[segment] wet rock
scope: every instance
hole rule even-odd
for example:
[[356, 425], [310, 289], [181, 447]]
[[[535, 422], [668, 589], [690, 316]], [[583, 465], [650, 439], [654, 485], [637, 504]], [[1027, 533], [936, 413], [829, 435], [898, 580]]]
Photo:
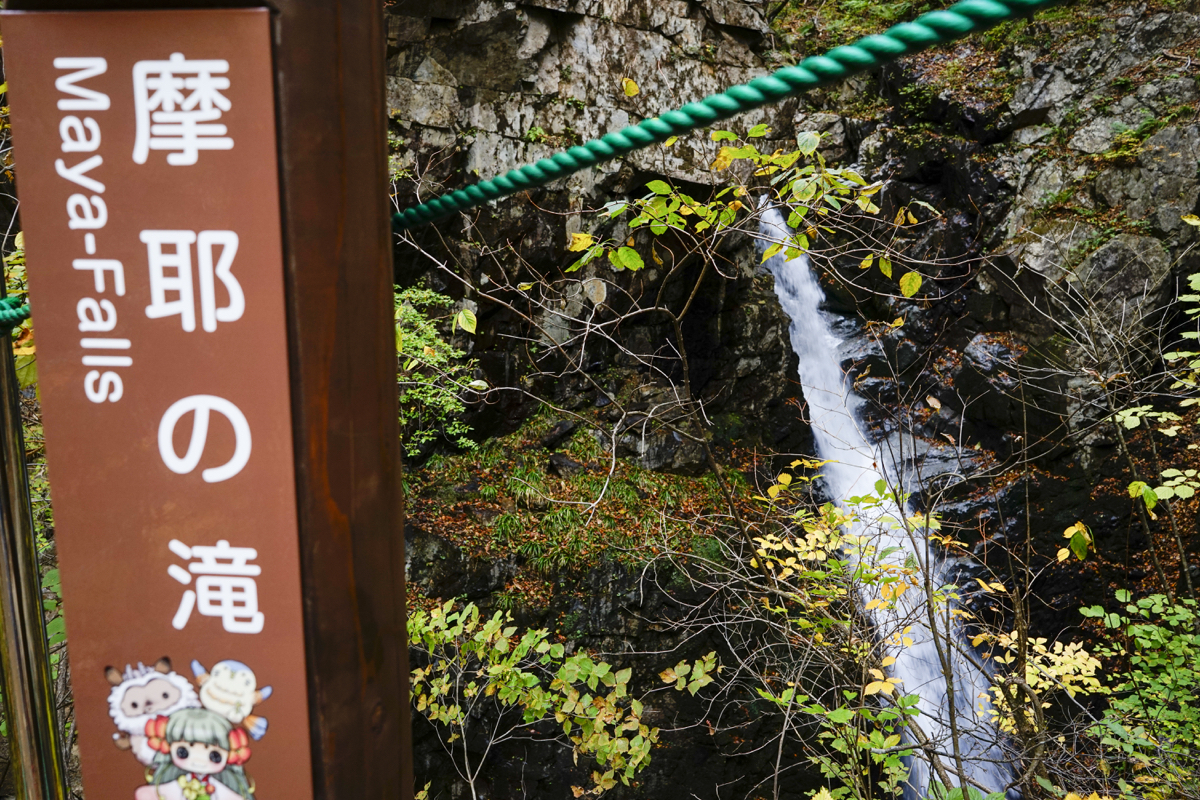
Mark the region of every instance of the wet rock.
[[1067, 79], [1063, 71], [1057, 67], [1052, 67], [1032, 81], [1020, 85], [1009, 105], [1012, 127], [1017, 128], [1040, 124], [1044, 122], [1057, 123], [1066, 107], [1068, 99], [1078, 91], [1078, 87]]
[[1077, 289], [1087, 300], [1089, 312], [1098, 315], [1103, 325], [1110, 331], [1136, 328], [1145, 323], [1140, 316], [1161, 307], [1170, 271], [1170, 260], [1161, 242], [1153, 237], [1123, 234], [1116, 237], [1089, 256], [1077, 269]]
[[551, 430], [540, 438], [539, 443], [545, 449], [552, 450], [571, 437], [578, 427], [577, 423], [571, 420], [562, 420], [555, 423]]
[[682, 437], [678, 432], [656, 428], [647, 417], [633, 422], [618, 439], [618, 454], [634, 458], [647, 469], [686, 475], [697, 475], [706, 471], [708, 467], [706, 455], [701, 444]]
[[549, 472], [562, 478], [569, 478], [586, 470], [586, 466], [561, 453], [554, 453], [549, 458], [547, 468]]
[[1098, 154], [1110, 149], [1123, 126], [1119, 119], [1109, 117], [1100, 117], [1090, 122], [1077, 131], [1067, 144], [1078, 151], [1090, 154]]
[[1195, 210], [1200, 196], [1200, 182], [1197, 178], [1197, 165], [1200, 161], [1200, 127], [1190, 126], [1185, 128], [1169, 127], [1157, 132], [1142, 144], [1134, 166], [1108, 168], [1095, 179], [1094, 192], [1107, 207], [1124, 208], [1128, 216], [1135, 219], [1149, 218], [1156, 232], [1162, 235], [1179, 236], [1185, 226], [1180, 217]]
[[470, 600], [479, 600], [502, 588], [516, 574], [517, 566], [515, 557], [501, 558], [469, 558], [455, 545], [442, 537], [431, 534], [416, 526], [408, 524], [405, 531], [406, 580], [418, 585], [427, 596], [437, 598], [465, 597]]
[[1053, 128], [1049, 126], [1043, 126], [1039, 125], [1017, 130], [1012, 139], [1019, 144], [1026, 146], [1046, 141], [1049, 137], [1053, 135]]

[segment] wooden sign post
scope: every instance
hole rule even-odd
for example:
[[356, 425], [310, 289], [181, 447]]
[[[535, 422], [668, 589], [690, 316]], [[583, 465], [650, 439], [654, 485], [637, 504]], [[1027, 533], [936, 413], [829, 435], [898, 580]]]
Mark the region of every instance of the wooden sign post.
[[404, 595], [389, 223], [387, 218], [382, 12], [369, 0], [334, 3], [282, 0], [272, 7], [219, 8], [210, 3], [92, 3], [10, 1], [2, 22], [48, 455], [84, 784], [89, 799], [402, 798], [411, 796]]

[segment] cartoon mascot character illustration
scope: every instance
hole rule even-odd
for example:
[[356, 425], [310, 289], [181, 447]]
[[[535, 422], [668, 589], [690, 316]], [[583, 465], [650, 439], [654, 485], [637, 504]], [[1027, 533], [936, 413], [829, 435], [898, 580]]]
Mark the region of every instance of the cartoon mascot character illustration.
[[205, 709], [182, 709], [167, 717], [156, 717], [147, 723], [146, 733], [149, 745], [156, 755], [147, 772], [147, 784], [136, 789], [135, 800], [250, 800], [253, 796], [253, 786], [243, 766], [250, 757], [248, 733], [219, 714]]
[[160, 715], [166, 716], [183, 709], [200, 707], [201, 703], [193, 686], [185, 677], [174, 672], [170, 659], [164, 656], [150, 668], [139, 662], [135, 669], [127, 665], [123, 674], [113, 666], [105, 667], [105, 677], [112, 686], [108, 699], [110, 714], [119, 732], [112, 735], [118, 749], [130, 749], [141, 764], [149, 765], [157, 753], [147, 745], [146, 724]]
[[221, 715], [235, 725], [242, 725], [254, 740], [260, 740], [267, 731], [268, 719], [251, 713], [253, 707], [271, 696], [272, 688], [268, 686], [258, 689], [255, 675], [247, 665], [231, 659], [217, 662], [208, 672], [199, 661], [193, 660], [191, 667], [200, 687], [199, 699], [204, 708]]

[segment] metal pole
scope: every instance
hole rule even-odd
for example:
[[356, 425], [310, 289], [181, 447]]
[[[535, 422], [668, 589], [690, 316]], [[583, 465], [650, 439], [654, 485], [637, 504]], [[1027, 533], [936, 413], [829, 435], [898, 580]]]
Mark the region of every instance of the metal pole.
[[17, 800], [66, 800], [65, 772], [58, 740], [56, 705], [52, 688], [35, 537], [29, 492], [19, 400], [19, 390], [10, 338], [6, 331], [0, 349], [0, 451], [3, 461], [0, 471], [0, 654], [11, 764], [15, 770]]

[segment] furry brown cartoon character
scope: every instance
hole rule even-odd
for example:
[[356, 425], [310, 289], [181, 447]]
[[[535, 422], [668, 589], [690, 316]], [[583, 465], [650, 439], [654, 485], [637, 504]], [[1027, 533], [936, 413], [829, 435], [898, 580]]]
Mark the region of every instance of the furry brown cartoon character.
[[127, 665], [123, 674], [113, 666], [105, 667], [105, 675], [112, 688], [109, 695], [109, 712], [120, 733], [113, 734], [114, 742], [119, 749], [131, 749], [140, 763], [149, 766], [157, 752], [148, 746], [145, 732], [147, 722], [161, 715], [168, 716], [175, 711], [186, 708], [199, 708], [201, 704], [193, 686], [185, 677], [174, 672], [170, 659], [164, 656], [150, 668], [139, 662], [137, 668]]

